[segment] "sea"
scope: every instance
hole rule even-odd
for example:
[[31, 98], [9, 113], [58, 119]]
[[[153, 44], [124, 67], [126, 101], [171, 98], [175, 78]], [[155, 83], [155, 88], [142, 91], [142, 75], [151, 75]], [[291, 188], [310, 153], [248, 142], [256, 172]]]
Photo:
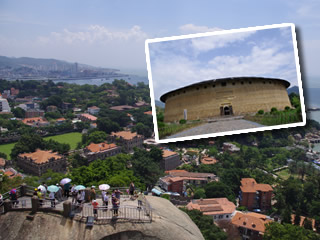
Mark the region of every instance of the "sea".
[[[306, 109], [311, 108], [320, 108], [320, 88], [308, 88], [304, 90], [304, 97]], [[310, 119], [314, 120], [320, 123], [320, 110], [319, 111], [307, 111], [307, 118]], [[320, 143], [315, 143], [313, 149], [315, 151], [320, 152]]]
[[72, 84], [84, 85], [86, 84], [95, 85], [99, 86], [105, 83], [111, 83], [116, 79], [122, 79], [133, 85], [135, 85], [139, 82], [142, 82], [148, 85], [149, 83], [148, 78], [147, 76], [133, 75], [125, 75], [127, 76], [123, 76], [108, 78], [102, 78], [86, 79], [82, 79], [62, 80], [54, 80], [52, 81], [56, 83], [60, 82], [64, 82]]

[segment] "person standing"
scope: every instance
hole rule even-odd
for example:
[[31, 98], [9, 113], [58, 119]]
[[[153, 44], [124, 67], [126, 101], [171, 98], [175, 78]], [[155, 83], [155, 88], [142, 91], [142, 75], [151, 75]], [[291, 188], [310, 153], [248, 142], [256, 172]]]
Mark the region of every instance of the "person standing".
[[119, 201], [115, 196], [115, 195], [112, 196], [112, 200], [113, 210], [114, 216], [118, 216]]
[[130, 199], [133, 200], [134, 199], [133, 194], [134, 196], [135, 186], [133, 182], [132, 183], [131, 181], [129, 188]]
[[49, 197], [49, 198], [51, 202], [51, 208], [55, 208], [55, 193], [54, 192], [50, 192]]
[[62, 200], [62, 190], [61, 186], [57, 183], [56, 185], [59, 189], [56, 193], [57, 200], [61, 202]]
[[105, 192], [104, 197], [103, 195], [103, 200], [104, 206], [106, 207], [106, 211], [108, 208], [109, 196], [108, 192]]
[[92, 186], [90, 192], [90, 202], [93, 202], [91, 201], [96, 200], [96, 195], [95, 186]]
[[17, 194], [15, 189], [13, 189], [12, 191], [11, 189], [10, 195], [11, 201], [14, 207], [17, 207], [18, 202], [17, 198]]
[[77, 200], [77, 190], [75, 189], [76, 185], [74, 184], [71, 189], [72, 203], [73, 204], [75, 204]]
[[93, 211], [94, 217], [97, 218], [98, 212], [97, 213], [98, 209], [98, 202], [95, 200], [92, 201]]
[[144, 194], [141, 192], [139, 192], [137, 200], [138, 200], [138, 207], [140, 210], [142, 206], [142, 202], [144, 198]]
[[43, 204], [43, 194], [41, 193], [41, 189], [39, 188], [37, 193], [38, 199], [39, 197], [39, 203], [41, 207]]
[[66, 185], [65, 183], [63, 188], [64, 192], [64, 198], [65, 196], [68, 200], [69, 197], [70, 189], [70, 183], [66, 183]]

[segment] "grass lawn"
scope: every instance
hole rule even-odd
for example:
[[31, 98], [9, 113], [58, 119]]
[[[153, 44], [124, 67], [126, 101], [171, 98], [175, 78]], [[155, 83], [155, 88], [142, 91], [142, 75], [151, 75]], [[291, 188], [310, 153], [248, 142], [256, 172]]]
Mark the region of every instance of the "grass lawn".
[[[52, 139], [60, 143], [66, 143], [70, 144], [71, 150], [72, 150], [76, 148], [78, 142], [81, 142], [82, 134], [78, 132], [71, 132], [73, 133], [69, 133], [53, 136], [43, 138], [46, 140]], [[11, 151], [15, 144], [16, 143], [9, 143], [11, 144], [6, 144], [0, 145], [0, 152], [7, 154], [8, 159], [11, 159], [10, 156]]]
[[281, 178], [285, 180], [286, 180], [291, 176], [295, 178], [298, 178], [298, 175], [296, 174], [290, 174], [289, 169], [285, 169], [277, 172], [275, 173]]
[[10, 155], [11, 151], [15, 144], [16, 143], [8, 143], [10, 144], [6, 144], [0, 145], [0, 152], [5, 153], [7, 156], [8, 160], [12, 159], [10, 157]]
[[80, 142], [81, 142], [82, 136], [82, 134], [78, 132], [71, 132], [73, 133], [68, 133], [60, 135], [52, 136], [43, 138], [46, 140], [52, 139], [60, 143], [66, 143], [70, 144], [71, 150], [73, 150], [77, 147], [77, 143]]

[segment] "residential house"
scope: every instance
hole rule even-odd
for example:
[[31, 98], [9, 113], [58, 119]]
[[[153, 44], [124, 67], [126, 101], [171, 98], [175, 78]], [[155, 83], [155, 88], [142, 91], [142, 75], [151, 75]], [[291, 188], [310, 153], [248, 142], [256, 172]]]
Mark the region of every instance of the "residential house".
[[48, 107], [47, 105], [46, 111], [49, 112], [55, 112], [59, 109], [57, 107], [53, 105], [49, 105]]
[[212, 181], [218, 181], [218, 177], [212, 173], [206, 173], [190, 172], [183, 170], [173, 170], [171, 171], [167, 171], [168, 175], [165, 176], [159, 179], [159, 186], [165, 190], [175, 192], [182, 193], [186, 190], [186, 186], [190, 184], [197, 186], [203, 186]]
[[44, 116], [44, 112], [43, 110], [35, 109], [28, 109], [25, 113], [25, 118], [29, 118], [42, 117]]
[[134, 147], [141, 148], [143, 147], [143, 143], [144, 137], [143, 135], [140, 135], [135, 132], [133, 133], [129, 131], [122, 131], [118, 132], [112, 132], [110, 136], [109, 137], [111, 142], [116, 142], [121, 145], [123, 150], [127, 152], [132, 152]]
[[258, 209], [263, 211], [267, 210], [271, 208], [271, 200], [273, 192], [273, 191], [272, 187], [268, 184], [257, 184], [254, 178], [244, 178], [242, 179], [241, 180], [241, 184], [240, 188], [241, 190], [239, 196], [239, 202], [240, 206], [246, 206], [248, 210], [252, 211], [253, 210]]
[[209, 199], [195, 199], [190, 202], [187, 206], [188, 209], [191, 210], [195, 209], [200, 211], [205, 215], [207, 215], [212, 216], [214, 221], [227, 220], [231, 220], [235, 212], [236, 208], [235, 203], [231, 202], [226, 198], [211, 198]]
[[118, 105], [120, 106], [115, 106], [108, 108], [112, 110], [121, 111], [135, 109], [135, 107], [127, 105]]
[[265, 225], [273, 221], [271, 218], [265, 215], [249, 212], [251, 213], [248, 213], [236, 212], [231, 221], [232, 224], [237, 227], [244, 240], [255, 239], [263, 239], [263, 235], [265, 231]]
[[23, 153], [18, 155], [17, 160], [17, 165], [26, 172], [37, 176], [41, 176], [43, 174], [49, 169], [50, 169], [57, 172], [65, 172], [66, 170], [67, 162], [66, 157], [55, 152], [37, 149], [35, 152], [29, 153]]
[[96, 115], [99, 113], [100, 109], [100, 108], [96, 106], [91, 106], [93, 107], [88, 107], [88, 109], [87, 109], [89, 114]]
[[97, 159], [104, 159], [107, 157], [113, 156], [118, 154], [121, 153], [121, 148], [115, 144], [113, 143], [109, 144], [105, 142], [101, 142], [103, 143], [96, 143], [98, 144], [92, 143], [85, 148], [84, 149], [84, 157], [86, 157], [87, 158], [89, 162], [93, 161]]
[[161, 168], [165, 170], [166, 171], [172, 170], [178, 167], [181, 163], [180, 159], [180, 155], [178, 153], [168, 150], [163, 150], [162, 158], [163, 156], [163, 158], [161, 162]]
[[97, 117], [94, 116], [89, 114], [83, 113], [85, 114], [80, 114], [79, 119], [84, 122], [96, 122], [97, 118]]
[[51, 124], [43, 118], [41, 117], [35, 117], [33, 118], [26, 118], [22, 120], [23, 123], [30, 126], [35, 127], [49, 126], [47, 125]]

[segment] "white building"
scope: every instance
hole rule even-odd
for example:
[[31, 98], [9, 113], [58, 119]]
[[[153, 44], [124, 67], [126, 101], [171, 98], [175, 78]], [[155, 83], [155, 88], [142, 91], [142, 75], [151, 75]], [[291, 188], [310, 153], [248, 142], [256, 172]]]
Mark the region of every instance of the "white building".
[[7, 99], [5, 99], [0, 96], [0, 112], [11, 112], [11, 109], [8, 103]]
[[90, 107], [88, 109], [88, 113], [94, 115], [98, 114], [100, 110], [100, 108], [95, 106]]

